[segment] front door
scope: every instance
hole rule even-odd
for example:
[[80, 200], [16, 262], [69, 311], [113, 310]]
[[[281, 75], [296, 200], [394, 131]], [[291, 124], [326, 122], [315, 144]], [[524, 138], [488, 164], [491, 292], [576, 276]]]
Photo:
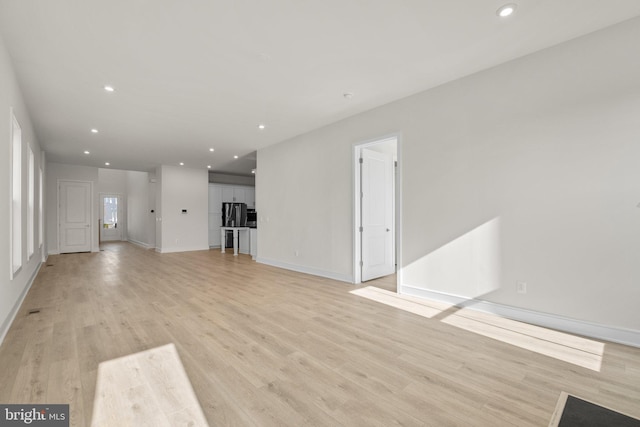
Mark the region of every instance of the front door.
[[109, 241], [122, 240], [122, 222], [120, 221], [121, 217], [121, 198], [117, 195], [101, 195], [101, 206], [102, 210], [101, 217], [100, 240], [103, 241]]
[[60, 253], [87, 252], [91, 251], [91, 207], [92, 189], [91, 182], [69, 181], [60, 181], [59, 184], [59, 245]]
[[363, 147], [362, 151], [361, 184], [361, 220], [362, 230], [361, 234], [362, 256], [362, 282], [395, 273], [394, 210], [394, 192], [393, 187], [394, 162], [392, 154], [377, 152]]

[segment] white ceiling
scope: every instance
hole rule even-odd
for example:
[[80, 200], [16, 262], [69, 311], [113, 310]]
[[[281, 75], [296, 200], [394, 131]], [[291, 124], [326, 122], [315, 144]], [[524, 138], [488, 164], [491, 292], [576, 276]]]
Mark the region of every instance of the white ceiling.
[[[508, 19], [497, 18], [496, 11], [506, 0], [143, 0], [0, 0], [0, 30], [11, 56], [40, 143], [51, 161], [103, 167], [106, 160], [116, 169], [150, 170], [159, 165], [185, 163], [186, 167], [205, 168], [208, 164], [218, 171], [248, 174], [255, 164], [255, 150], [389, 102], [640, 15], [640, 0], [516, 0], [518, 12]], [[106, 83], [117, 89], [111, 94], [102, 89]], [[347, 91], [355, 94], [350, 100], [342, 97]], [[256, 126], [263, 122], [268, 127], [261, 132]], [[90, 128], [98, 128], [99, 134], [90, 134]]]

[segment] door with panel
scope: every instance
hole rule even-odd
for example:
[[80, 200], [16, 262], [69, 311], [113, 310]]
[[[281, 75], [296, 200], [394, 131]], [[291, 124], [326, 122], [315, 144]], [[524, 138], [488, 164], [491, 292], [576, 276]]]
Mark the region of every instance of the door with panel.
[[91, 214], [92, 186], [92, 182], [76, 181], [60, 181], [58, 190], [59, 194], [59, 253], [90, 252], [92, 244], [91, 237], [92, 233]]
[[361, 176], [361, 230], [362, 280], [365, 281], [395, 273], [394, 208], [394, 192], [393, 187], [394, 161], [392, 155], [363, 148], [362, 153]]

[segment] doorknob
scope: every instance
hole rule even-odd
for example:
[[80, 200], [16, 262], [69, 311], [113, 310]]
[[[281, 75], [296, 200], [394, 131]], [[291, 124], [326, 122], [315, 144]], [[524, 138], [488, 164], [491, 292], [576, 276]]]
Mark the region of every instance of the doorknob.
[[386, 232], [389, 232], [391, 230], [388, 228], [387, 227]]

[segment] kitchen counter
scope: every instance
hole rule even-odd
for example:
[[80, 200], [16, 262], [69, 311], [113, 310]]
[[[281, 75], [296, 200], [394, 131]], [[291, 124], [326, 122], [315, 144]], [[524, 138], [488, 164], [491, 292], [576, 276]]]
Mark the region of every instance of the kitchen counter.
[[221, 237], [221, 253], [225, 253], [226, 239], [226, 231], [233, 231], [233, 242], [234, 256], [238, 256], [238, 246], [239, 232], [247, 232], [251, 229], [248, 227], [229, 227], [224, 226], [220, 227]]

